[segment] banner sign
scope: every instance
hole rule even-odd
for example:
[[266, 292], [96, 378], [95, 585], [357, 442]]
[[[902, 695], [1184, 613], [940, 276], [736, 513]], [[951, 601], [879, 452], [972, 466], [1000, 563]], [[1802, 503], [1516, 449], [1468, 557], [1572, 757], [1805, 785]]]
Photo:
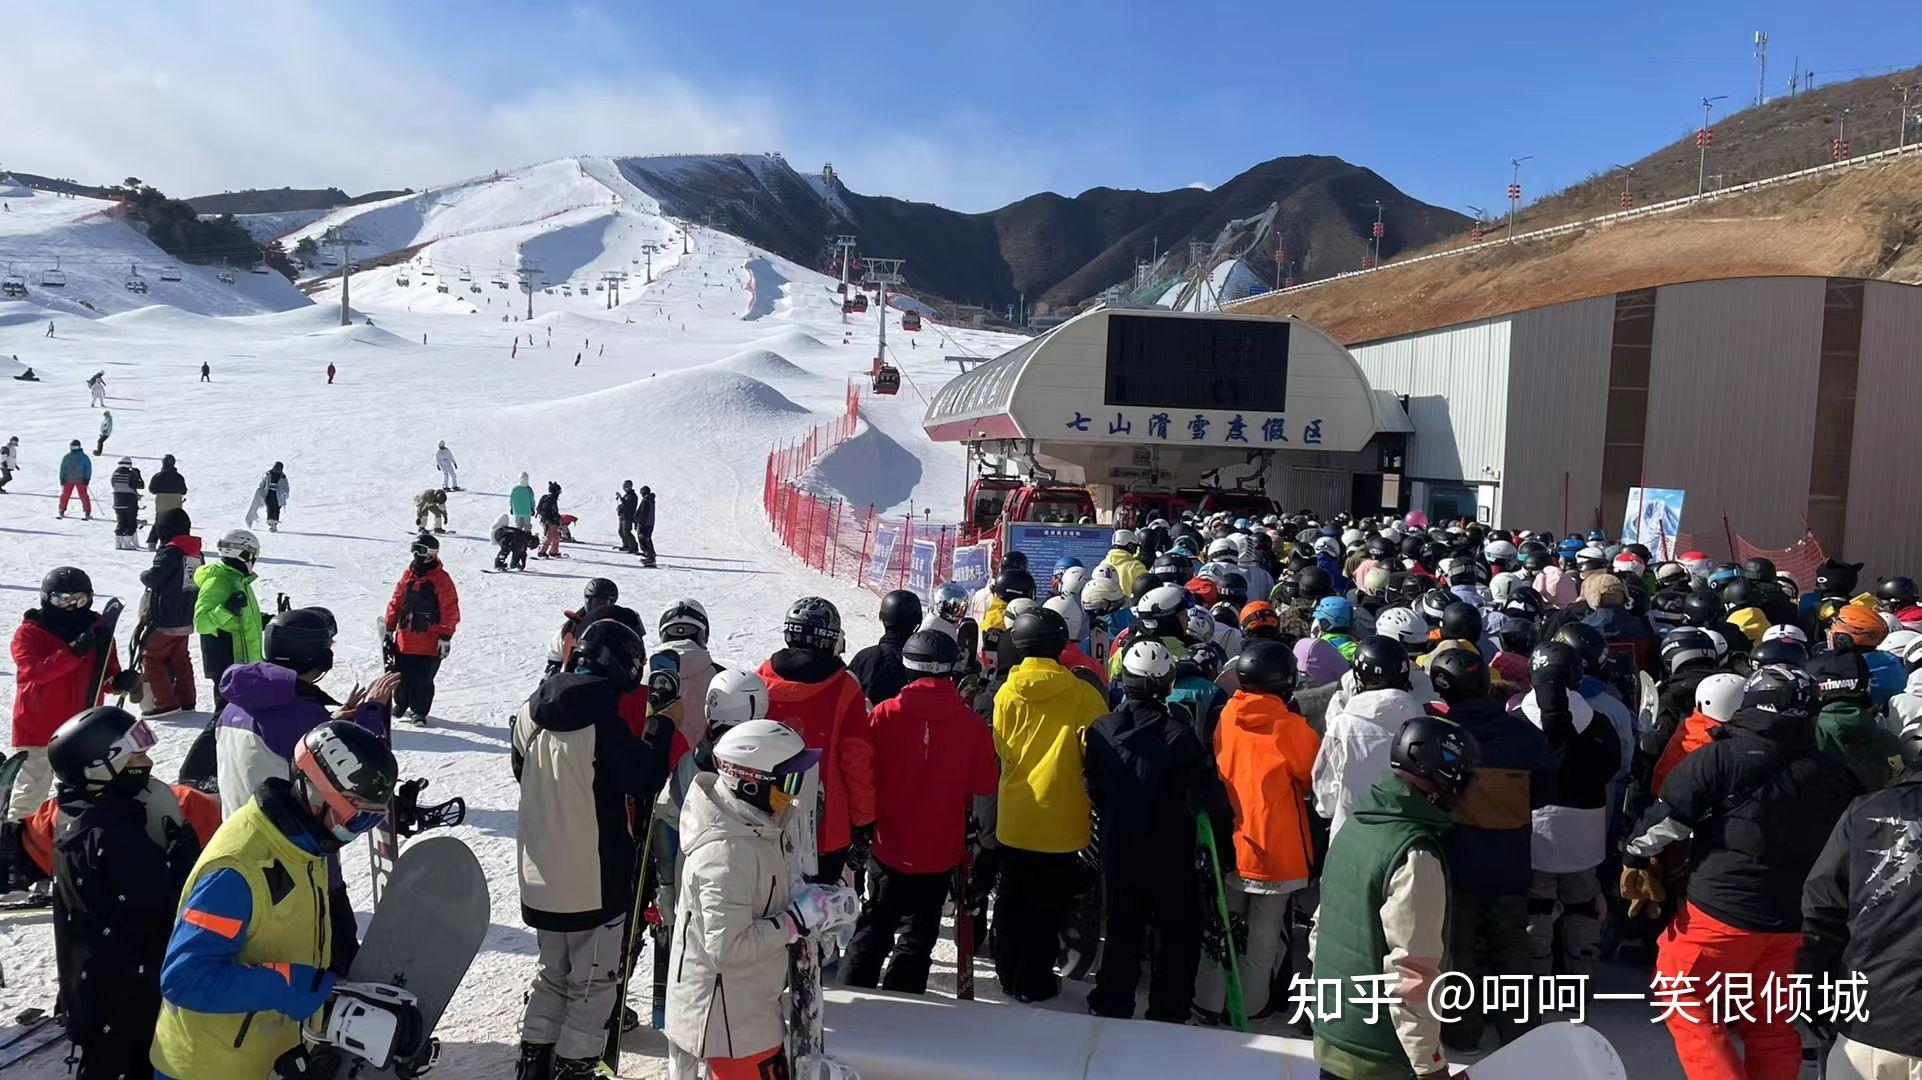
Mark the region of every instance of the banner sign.
[[935, 573], [939, 548], [935, 541], [916, 539], [911, 542], [907, 589], [926, 601], [930, 599], [935, 585]]
[[1621, 539], [1622, 544], [1639, 543], [1646, 545], [1656, 560], [1672, 560], [1675, 556], [1675, 548], [1685, 496], [1683, 489], [1631, 487], [1628, 493]]
[[992, 549], [990, 542], [972, 545], [956, 547], [953, 556], [951, 580], [973, 592], [985, 587], [989, 583]]
[[871, 544], [868, 563], [863, 579], [864, 583], [879, 583], [884, 584], [890, 580], [889, 570], [904, 529], [903, 524], [897, 520], [878, 523]]

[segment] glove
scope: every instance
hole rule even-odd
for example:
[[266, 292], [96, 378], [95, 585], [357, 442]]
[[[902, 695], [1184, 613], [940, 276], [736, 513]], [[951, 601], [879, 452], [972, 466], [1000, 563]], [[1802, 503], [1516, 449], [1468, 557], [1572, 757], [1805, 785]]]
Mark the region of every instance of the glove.
[[846, 866], [858, 878], [865, 870], [869, 861], [875, 828], [873, 822], [865, 825], [855, 825], [850, 827], [851, 837]]
[[447, 638], [440, 638], [437, 644], [437, 649], [438, 657], [442, 659], [447, 657], [451, 648], [451, 639]]
[[238, 615], [244, 611], [247, 603], [244, 593], [235, 590], [223, 603], [223, 607], [230, 612]]
[[164, 858], [170, 869], [177, 870], [183, 875], [197, 860], [201, 847], [197, 834], [179, 820], [170, 817], [163, 818]]
[[852, 889], [840, 886], [808, 884], [797, 889], [783, 914], [789, 926], [791, 940], [852, 923], [859, 912], [859, 902]]
[[285, 593], [278, 593], [276, 600], [276, 609], [277, 613], [284, 613], [291, 610], [291, 602]]
[[334, 1048], [324, 1046], [308, 1047], [303, 1045], [290, 1049], [276, 1060], [267, 1080], [328, 1080], [339, 1071], [345, 1060], [341, 1052]]
[[77, 655], [86, 655], [95, 649], [99, 642], [99, 634], [95, 628], [90, 628], [82, 631], [67, 643], [68, 647]]
[[1658, 872], [1652, 868], [1624, 867], [1619, 884], [1620, 896], [1629, 903], [1628, 914], [1632, 917], [1660, 918], [1662, 901], [1666, 898], [1666, 892]]
[[131, 695], [139, 689], [142, 679], [140, 672], [130, 669], [126, 669], [119, 672], [112, 680], [113, 689], [119, 693]]
[[649, 707], [656, 712], [666, 709], [679, 700], [681, 695], [681, 684], [678, 655], [671, 652], [659, 652], [650, 658], [646, 678]]

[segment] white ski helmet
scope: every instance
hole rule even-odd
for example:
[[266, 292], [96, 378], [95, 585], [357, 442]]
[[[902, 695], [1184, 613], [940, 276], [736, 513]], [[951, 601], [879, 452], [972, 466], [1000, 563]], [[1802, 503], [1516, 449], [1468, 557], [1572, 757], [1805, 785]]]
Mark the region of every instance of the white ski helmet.
[[1336, 538], [1323, 536], [1314, 540], [1313, 549], [1319, 555], [1327, 555], [1338, 558], [1344, 553], [1339, 542]]
[[665, 641], [688, 639], [703, 647], [707, 644], [709, 633], [709, 621], [704, 606], [694, 599], [681, 599], [672, 604], [662, 613], [657, 627], [660, 637]]
[[1761, 639], [1764, 643], [1777, 640], [1786, 640], [1806, 645], [1810, 642], [1808, 636], [1799, 626], [1791, 624], [1775, 624], [1766, 628]]
[[1043, 606], [1046, 610], [1057, 612], [1067, 625], [1069, 640], [1074, 641], [1080, 640], [1085, 622], [1085, 615], [1079, 601], [1070, 595], [1064, 594], [1050, 598]]
[[1239, 550], [1233, 541], [1225, 537], [1211, 542], [1207, 547], [1206, 552], [1207, 558], [1212, 562], [1234, 563], [1239, 558]]
[[1404, 645], [1426, 645], [1430, 628], [1428, 621], [1410, 607], [1395, 607], [1382, 610], [1376, 614], [1376, 635], [1393, 639]]
[[797, 777], [818, 762], [821, 751], [807, 748], [799, 733], [777, 721], [762, 719], [747, 721], [731, 728], [714, 743], [712, 754], [717, 771], [731, 794], [742, 801], [777, 817], [792, 804], [794, 792], [788, 778]]
[[1106, 614], [1123, 606], [1126, 598], [1113, 578], [1100, 576], [1097, 572], [1083, 587], [1079, 595], [1084, 611], [1092, 611], [1098, 614]]
[[1077, 565], [1066, 568], [1060, 572], [1059, 589], [1061, 595], [1079, 597], [1084, 587], [1090, 579], [1089, 570], [1084, 566]]
[[1016, 618], [1036, 610], [1037, 606], [1034, 600], [1028, 597], [1017, 597], [1013, 600], [1008, 601], [1005, 607], [1005, 621], [1010, 626]]
[[1905, 628], [1889, 633], [1878, 647], [1878, 651], [1888, 652], [1899, 657], [1904, 656], [1913, 645], [1922, 640], [1922, 633]]
[[1118, 568], [1111, 563], [1104, 561], [1091, 569], [1090, 574], [1091, 583], [1095, 581], [1105, 581], [1113, 585], [1120, 592]]
[[705, 700], [707, 721], [711, 729], [718, 727], [731, 727], [765, 717], [769, 700], [768, 688], [756, 672], [743, 669], [726, 669], [716, 674], [710, 683]]
[[1340, 540], [1344, 549], [1352, 550], [1363, 545], [1365, 538], [1364, 533], [1358, 528], [1350, 528], [1344, 531]]
[[1114, 531], [1112, 535], [1111, 546], [1115, 548], [1130, 549], [1136, 548], [1139, 542], [1137, 535], [1134, 530], [1127, 528], [1122, 528]]
[[223, 534], [217, 542], [216, 549], [222, 557], [239, 559], [251, 566], [260, 554], [260, 544], [256, 535], [247, 529], [232, 529]]
[[1743, 697], [1745, 681], [1741, 675], [1723, 672], [1707, 676], [1698, 685], [1695, 696], [1695, 708], [1718, 722], [1726, 723], [1740, 706]]
[[1490, 580], [1488, 587], [1494, 606], [1499, 607], [1506, 604], [1512, 591], [1515, 587], [1524, 583], [1522, 576], [1513, 572], [1502, 572], [1494, 575]]

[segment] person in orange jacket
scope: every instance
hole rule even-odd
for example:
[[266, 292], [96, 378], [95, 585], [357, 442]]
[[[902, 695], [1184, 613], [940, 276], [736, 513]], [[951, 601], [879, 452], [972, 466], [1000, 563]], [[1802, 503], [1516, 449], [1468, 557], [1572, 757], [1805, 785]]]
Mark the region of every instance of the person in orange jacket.
[[421, 532], [412, 546], [412, 560], [396, 586], [384, 617], [389, 667], [401, 673], [400, 685], [393, 698], [392, 715], [425, 725], [432, 705], [438, 668], [448, 652], [460, 619], [458, 595], [452, 580], [439, 559], [439, 540], [431, 533]]
[[803, 596], [790, 607], [782, 628], [787, 647], [777, 651], [758, 670], [770, 694], [767, 716], [799, 732], [808, 748], [822, 751], [820, 766], [824, 805], [817, 829], [817, 872], [807, 878], [818, 885], [838, 883], [852, 855], [857, 871], [864, 862], [876, 821], [873, 747], [868, 734], [868, 715], [862, 687], [839, 658], [845, 641], [838, 609], [825, 598]]
[[[1268, 1011], [1272, 975], [1278, 970], [1291, 896], [1308, 885], [1313, 869], [1313, 845], [1305, 804], [1321, 739], [1290, 703], [1299, 677], [1291, 649], [1277, 641], [1255, 639], [1246, 645], [1234, 664], [1239, 687], [1222, 710], [1213, 734], [1212, 750], [1234, 812], [1234, 869], [1223, 881], [1231, 919], [1240, 914], [1249, 927], [1244, 950], [1237, 957], [1247, 1015], [1254, 1016]], [[1221, 1023], [1225, 1001], [1225, 983], [1219, 966], [1203, 964], [1197, 989], [1196, 1009], [1203, 1022]]]

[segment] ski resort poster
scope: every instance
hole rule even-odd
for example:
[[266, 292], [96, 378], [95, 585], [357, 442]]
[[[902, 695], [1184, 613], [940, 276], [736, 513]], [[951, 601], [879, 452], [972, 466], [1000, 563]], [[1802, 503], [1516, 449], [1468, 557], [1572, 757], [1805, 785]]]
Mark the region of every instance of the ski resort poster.
[[1621, 540], [1625, 544], [1638, 542], [1646, 546], [1658, 561], [1673, 559], [1685, 495], [1682, 489], [1632, 487], [1628, 494]]
[[903, 530], [899, 522], [884, 522], [876, 526], [869, 554], [869, 560], [865, 576], [867, 582], [881, 583], [888, 580], [891, 567]]
[[1113, 532], [1111, 528], [1095, 526], [1012, 524], [1010, 528], [1010, 550], [1020, 551], [1028, 556], [1030, 567], [1051, 568], [1063, 555], [1078, 558], [1084, 565], [1092, 567], [1100, 563], [1110, 549]]
[[911, 542], [909, 568], [908, 589], [925, 600], [931, 597], [935, 583], [936, 568], [938, 561], [938, 546], [935, 541], [915, 539]]
[[991, 558], [991, 544], [983, 543], [958, 547], [954, 550], [951, 579], [972, 591], [986, 586]]

